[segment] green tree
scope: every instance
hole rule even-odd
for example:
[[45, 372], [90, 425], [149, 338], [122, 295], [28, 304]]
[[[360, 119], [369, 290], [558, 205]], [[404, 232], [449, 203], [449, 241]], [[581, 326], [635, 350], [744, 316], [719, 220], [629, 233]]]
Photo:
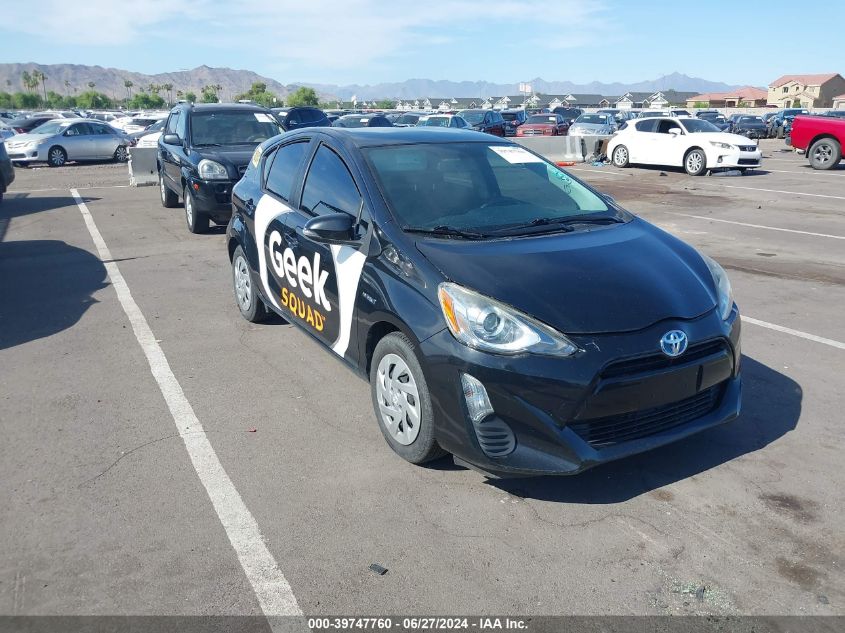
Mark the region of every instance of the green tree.
[[30, 92], [24, 93], [20, 92], [13, 95], [13, 107], [17, 109], [34, 109], [41, 106], [41, 99], [40, 95]]
[[290, 107], [299, 106], [317, 106], [319, 103], [319, 99], [316, 93], [312, 88], [305, 87], [301, 87], [289, 95], [285, 100], [285, 105]]
[[215, 87], [217, 86], [207, 85], [202, 88], [202, 95], [199, 102], [206, 103], [217, 103], [218, 99]]
[[130, 80], [124, 80], [124, 85], [127, 90], [127, 98], [131, 100], [132, 94], [132, 87], [134, 86], [134, 82]]
[[134, 109], [150, 109], [161, 108], [165, 106], [165, 100], [160, 95], [139, 91], [133, 98], [128, 101], [127, 106]]
[[31, 74], [27, 71], [23, 71], [21, 75], [21, 81], [23, 86], [28, 92], [31, 91]]
[[[112, 107], [112, 101], [107, 95], [91, 90], [82, 93], [76, 97], [77, 106], [84, 109], [99, 109]], [[89, 82], [89, 87], [92, 82]]]
[[167, 101], [168, 105], [172, 103], [172, 94], [173, 84], [171, 83], [164, 83], [166, 84], [162, 84], [161, 88], [166, 92], [168, 96]]
[[96, 84], [95, 82], [91, 81], [90, 80], [87, 84], [88, 87], [92, 92], [94, 88], [95, 88]]
[[197, 95], [193, 92], [188, 90], [185, 94], [185, 100], [191, 103], [196, 103], [197, 99]]
[[387, 99], [381, 99], [374, 104], [377, 109], [391, 109], [395, 106], [395, 101]]
[[0, 108], [13, 108], [13, 95], [8, 92], [0, 92]]
[[234, 96], [234, 100], [249, 100], [264, 106], [267, 107], [272, 107], [277, 104], [277, 98], [275, 94], [267, 91], [265, 82], [254, 82], [251, 87], [250, 90], [245, 93]]

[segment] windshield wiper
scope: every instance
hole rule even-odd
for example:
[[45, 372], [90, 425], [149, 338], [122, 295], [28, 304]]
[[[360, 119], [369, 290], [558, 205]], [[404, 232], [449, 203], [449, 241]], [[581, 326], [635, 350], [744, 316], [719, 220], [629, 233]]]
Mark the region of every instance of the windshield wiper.
[[488, 236], [483, 233], [471, 231], [467, 231], [446, 225], [439, 225], [432, 228], [418, 227], [403, 227], [403, 230], [407, 232], [461, 237], [467, 239], [482, 239]]
[[221, 147], [224, 145], [220, 143], [198, 143], [200, 144], [195, 144], [194, 147]]
[[528, 231], [529, 234], [558, 231], [563, 232], [570, 232], [574, 230], [570, 225], [575, 224], [601, 224], [624, 223], [622, 219], [612, 216], [593, 218], [579, 217], [558, 218], [552, 218], [544, 217], [536, 218], [527, 223], [509, 226], [490, 232], [496, 235], [519, 234], [526, 229], [533, 229], [536, 227], [541, 227], [540, 231]]

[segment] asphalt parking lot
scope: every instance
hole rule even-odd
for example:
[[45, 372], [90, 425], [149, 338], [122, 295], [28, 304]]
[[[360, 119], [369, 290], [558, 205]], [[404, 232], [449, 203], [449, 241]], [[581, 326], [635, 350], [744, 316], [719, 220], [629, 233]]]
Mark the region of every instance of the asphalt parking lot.
[[[374, 418], [367, 386], [303, 333], [280, 320], [256, 326], [243, 320], [235, 307], [222, 228], [202, 237], [188, 234], [181, 211], [161, 208], [156, 187], [130, 188], [124, 164], [22, 169], [0, 209], [0, 433], [0, 531], [0, 614], [260, 614], [280, 580], [286, 581], [269, 609], [309, 614], [845, 614], [845, 469], [843, 432], [845, 345], [845, 166], [819, 173], [776, 140], [764, 141], [764, 169], [748, 174], [691, 178], [677, 170], [574, 166], [571, 172], [613, 196], [625, 207], [691, 243], [727, 268], [743, 315], [744, 411], [737, 421], [659, 450], [568, 478], [492, 480], [443, 460], [425, 469], [405, 463], [384, 443]], [[155, 379], [167, 373], [144, 354], [160, 347], [179, 391], [166, 400]], [[137, 313], [130, 321], [122, 306], [128, 293], [155, 338], [139, 346]], [[200, 426], [181, 436], [185, 410], [174, 410], [173, 403], [188, 403]], [[195, 459], [215, 455], [225, 473]], [[120, 273], [126, 285], [110, 282], [106, 266]], [[193, 445], [189, 436], [207, 438], [211, 450]], [[383, 576], [367, 569], [373, 562], [389, 569]], [[79, 191], [88, 219], [70, 190]]]

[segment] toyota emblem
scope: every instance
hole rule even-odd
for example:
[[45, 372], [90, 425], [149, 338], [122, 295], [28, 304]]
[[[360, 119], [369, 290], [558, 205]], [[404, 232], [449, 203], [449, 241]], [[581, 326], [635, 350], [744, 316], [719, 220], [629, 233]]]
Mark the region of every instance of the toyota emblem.
[[685, 352], [688, 346], [688, 337], [683, 331], [677, 330], [672, 330], [663, 335], [660, 341], [660, 346], [662, 351], [666, 356], [674, 358], [679, 356]]

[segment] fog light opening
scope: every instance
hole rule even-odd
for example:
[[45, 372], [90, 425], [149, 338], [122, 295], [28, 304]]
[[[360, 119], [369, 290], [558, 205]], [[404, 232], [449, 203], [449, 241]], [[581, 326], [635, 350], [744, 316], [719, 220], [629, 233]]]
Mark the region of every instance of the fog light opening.
[[461, 381], [464, 395], [470, 418], [473, 423], [478, 423], [494, 411], [485, 388], [482, 383], [470, 375], [466, 374], [461, 374]]

